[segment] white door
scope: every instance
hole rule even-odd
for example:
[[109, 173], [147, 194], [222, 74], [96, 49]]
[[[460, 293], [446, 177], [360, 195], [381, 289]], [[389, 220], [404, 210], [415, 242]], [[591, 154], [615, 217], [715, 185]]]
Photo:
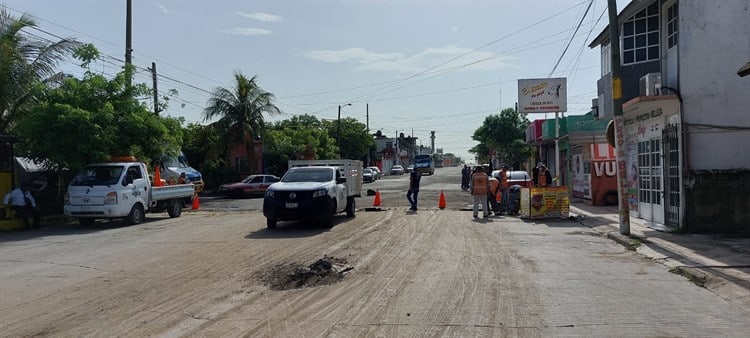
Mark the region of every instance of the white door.
[[638, 143], [638, 159], [639, 181], [639, 205], [640, 215], [642, 219], [662, 224], [664, 223], [663, 189], [662, 180], [663, 175], [662, 170], [661, 138], [652, 138]]

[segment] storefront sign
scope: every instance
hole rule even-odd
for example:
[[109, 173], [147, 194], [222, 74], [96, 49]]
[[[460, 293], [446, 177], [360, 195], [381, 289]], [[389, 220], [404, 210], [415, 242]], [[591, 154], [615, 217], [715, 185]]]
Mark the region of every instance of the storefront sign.
[[524, 113], [555, 112], [567, 112], [567, 78], [543, 78], [541, 79], [522, 79], [518, 80], [518, 106], [519, 112]]
[[544, 188], [530, 188], [522, 190], [521, 199], [521, 218], [567, 218], [569, 214], [569, 206], [568, 191], [567, 187], [546, 187]]

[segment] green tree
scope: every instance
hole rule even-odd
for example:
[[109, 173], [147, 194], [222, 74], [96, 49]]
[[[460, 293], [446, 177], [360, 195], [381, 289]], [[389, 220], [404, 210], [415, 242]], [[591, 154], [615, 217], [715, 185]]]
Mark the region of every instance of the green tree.
[[22, 30], [35, 27], [36, 23], [31, 18], [25, 14], [18, 18], [12, 17], [4, 6], [0, 6], [0, 133], [9, 133], [16, 123], [27, 110], [23, 109], [25, 105], [33, 100], [32, 90], [36, 84], [49, 79], [55, 75], [57, 64], [67, 56], [72, 54], [81, 44], [75, 40], [67, 39], [51, 42], [30, 39], [22, 33]]
[[261, 135], [265, 122], [264, 113], [273, 115], [281, 113], [280, 109], [273, 104], [274, 95], [265, 91], [256, 84], [256, 75], [249, 79], [237, 71], [234, 76], [234, 88], [230, 89], [219, 87], [214, 90], [204, 110], [204, 119], [208, 121], [214, 118], [220, 118], [215, 124], [220, 130], [224, 130], [222, 143], [226, 148], [224, 152], [228, 155], [231, 145], [239, 143], [244, 144], [251, 173], [256, 167], [256, 162], [253, 145], [254, 138]]
[[338, 142], [341, 148], [339, 151], [341, 159], [349, 159], [366, 160], [368, 152], [375, 144], [373, 137], [366, 131], [366, 125], [351, 117], [347, 117], [340, 120], [340, 133], [339, 130], [339, 121], [335, 120], [331, 120], [323, 121], [323, 125], [328, 131], [329, 136], [335, 140], [337, 136], [341, 138]]
[[133, 155], [146, 162], [157, 158], [166, 153], [176, 153], [182, 140], [181, 121], [175, 118], [161, 117], [150, 112], [147, 106], [135, 99], [134, 97], [147, 96], [150, 90], [143, 84], [132, 86], [127, 85], [128, 72], [124, 71], [111, 80], [87, 72], [81, 80], [68, 76], [58, 88], [45, 88], [40, 95], [40, 103], [30, 110], [27, 117], [18, 121], [17, 133], [19, 138], [19, 150], [27, 156], [39, 161], [47, 159], [56, 164], [76, 172], [84, 165], [93, 162], [105, 161], [112, 155]]
[[264, 142], [266, 151], [264, 155], [266, 172], [281, 176], [288, 168], [288, 161], [307, 158], [316, 159], [334, 159], [338, 157], [335, 139], [330, 137], [327, 130], [323, 128], [323, 123], [312, 115], [303, 115], [277, 122], [268, 128]]
[[489, 153], [490, 149], [494, 149], [497, 153], [501, 162], [510, 164], [516, 167], [520, 167], [520, 163], [524, 161], [533, 150], [525, 141], [525, 131], [528, 125], [528, 120], [524, 119], [512, 108], [503, 109], [499, 114], [490, 115], [486, 117], [484, 122], [475, 132], [471, 138], [481, 143], [470, 150], [470, 151], [478, 156], [480, 163], [485, 163], [489, 161]]

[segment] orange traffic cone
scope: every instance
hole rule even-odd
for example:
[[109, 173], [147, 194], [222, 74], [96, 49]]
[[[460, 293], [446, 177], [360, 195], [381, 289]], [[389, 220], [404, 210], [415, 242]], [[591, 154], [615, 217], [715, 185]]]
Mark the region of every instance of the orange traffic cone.
[[192, 205], [192, 210], [197, 210], [201, 207], [200, 206], [199, 198], [197, 193], [195, 193], [193, 198]]
[[374, 207], [378, 207], [381, 206], [381, 198], [379, 193], [380, 192], [376, 190], [376, 193], [374, 198], [373, 205]]
[[153, 186], [157, 187], [161, 186], [160, 167], [158, 164], [155, 168], [154, 179]]
[[446, 208], [447, 204], [446, 203], [445, 196], [443, 191], [442, 189], [439, 198], [439, 206], [438, 204], [439, 209], [443, 209]]

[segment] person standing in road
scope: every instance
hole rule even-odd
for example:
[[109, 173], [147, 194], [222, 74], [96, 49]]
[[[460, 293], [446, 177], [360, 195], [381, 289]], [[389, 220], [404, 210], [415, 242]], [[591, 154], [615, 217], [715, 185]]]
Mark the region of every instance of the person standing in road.
[[552, 184], [552, 176], [550, 172], [547, 168], [545, 164], [541, 164], [539, 168], [538, 186], [543, 187], [551, 186]]
[[488, 214], [487, 196], [489, 189], [489, 180], [487, 174], [484, 173], [484, 168], [481, 166], [476, 166], [476, 172], [471, 176], [470, 191], [473, 198], [473, 217], [478, 218], [478, 207], [480, 203], [482, 204], [483, 218], [487, 220]]
[[511, 206], [509, 196], [509, 185], [508, 176], [511, 168], [507, 165], [503, 165], [501, 170], [499, 174], [500, 185], [501, 195], [501, 211], [504, 212], [510, 213]]
[[406, 196], [411, 206], [409, 210], [413, 211], [417, 211], [417, 201], [419, 189], [421, 174], [418, 170], [412, 170], [410, 174], [410, 179], [409, 188]]
[[499, 189], [500, 185], [500, 181], [495, 177], [488, 177], [489, 184], [489, 188], [487, 196], [487, 203], [491, 210], [488, 214], [500, 215], [501, 212], [497, 202], [497, 195], [500, 190]]
[[16, 213], [22, 218], [26, 228], [28, 229], [32, 229], [28, 220], [29, 216], [33, 216], [33, 228], [40, 228], [40, 214], [35, 200], [30, 192], [30, 184], [26, 183], [23, 183], [20, 188], [16, 188], [4, 196], [3, 203], [11, 206]]
[[461, 186], [462, 190], [467, 190], [469, 186], [470, 176], [470, 170], [468, 166], [466, 165], [465, 164], [461, 172], [462, 177], [462, 181]]

